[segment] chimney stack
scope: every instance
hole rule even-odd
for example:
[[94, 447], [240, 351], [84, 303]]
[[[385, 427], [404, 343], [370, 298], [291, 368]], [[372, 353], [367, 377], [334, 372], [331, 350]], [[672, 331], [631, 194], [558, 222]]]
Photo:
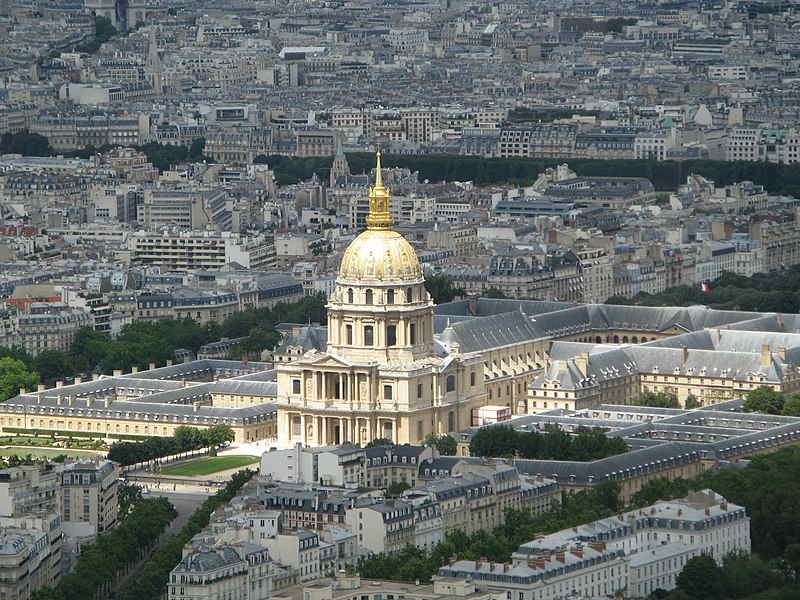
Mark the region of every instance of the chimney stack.
[[149, 363], [149, 368], [150, 370], [154, 370], [156, 368], [156, 364], [154, 362], [150, 362], [152, 363]]
[[77, 384], [81, 384], [82, 382], [82, 378], [80, 377], [75, 377], [74, 379], [74, 383]]
[[46, 386], [43, 384], [39, 384], [37, 388], [38, 393], [39, 392], [42, 392], [46, 390]]
[[58, 388], [62, 388], [64, 384], [64, 381], [62, 380], [57, 380], [56, 383], [55, 387]]
[[767, 344], [761, 344], [761, 367], [769, 367], [771, 363], [772, 358], [770, 346]]

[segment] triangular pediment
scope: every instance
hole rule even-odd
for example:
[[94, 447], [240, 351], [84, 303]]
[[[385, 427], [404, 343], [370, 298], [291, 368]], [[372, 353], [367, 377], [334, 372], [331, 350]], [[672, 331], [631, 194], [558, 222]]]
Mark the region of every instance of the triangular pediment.
[[333, 354], [323, 354], [307, 362], [308, 365], [321, 368], [326, 367], [351, 367], [355, 364], [340, 356]]

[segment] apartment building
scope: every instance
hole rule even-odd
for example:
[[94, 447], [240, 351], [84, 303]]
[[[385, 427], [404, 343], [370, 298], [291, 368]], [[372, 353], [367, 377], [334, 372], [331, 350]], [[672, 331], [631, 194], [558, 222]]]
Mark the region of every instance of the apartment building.
[[168, 232], [137, 231], [128, 236], [127, 247], [131, 262], [159, 266], [165, 271], [186, 271], [217, 270], [232, 263], [236, 263], [247, 269], [267, 269], [274, 268], [276, 264], [275, 245], [264, 235], [245, 236], [227, 231], [217, 232], [194, 230], [181, 232]]
[[485, 583], [492, 591], [508, 593], [523, 600], [550, 600], [569, 594], [578, 594], [585, 597], [605, 597], [625, 588], [631, 597], [646, 597], [658, 588], [669, 590], [674, 589], [677, 576], [688, 560], [702, 553], [712, 555], [720, 564], [725, 554], [737, 551], [750, 552], [750, 520], [743, 507], [731, 504], [711, 490], [702, 490], [682, 499], [659, 503], [645, 508], [536, 538], [520, 546], [509, 565], [484, 561], [453, 561], [439, 570], [435, 578], [469, 578], [478, 583]]
[[32, 356], [36, 356], [45, 350], [54, 349], [69, 353], [76, 332], [82, 327], [92, 327], [92, 317], [88, 311], [80, 309], [72, 309], [65, 306], [32, 304], [29, 308], [29, 313], [18, 314], [15, 338], [15, 345], [19, 345], [23, 350]]

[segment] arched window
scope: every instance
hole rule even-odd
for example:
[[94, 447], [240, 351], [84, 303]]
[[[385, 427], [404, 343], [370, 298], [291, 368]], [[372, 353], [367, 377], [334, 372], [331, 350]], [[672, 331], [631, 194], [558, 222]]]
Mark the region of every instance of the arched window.
[[352, 288], [349, 288], [347, 292], [348, 303], [352, 304], [354, 301], [354, 292]]
[[364, 327], [364, 346], [374, 346], [374, 331], [373, 326], [369, 325]]
[[349, 346], [353, 344], [353, 326], [348, 324], [347, 326], [346, 324], [346, 342]]
[[455, 391], [455, 378], [452, 374], [446, 378], [446, 392], [451, 392]]
[[393, 289], [389, 289], [387, 293], [387, 304], [394, 304], [395, 302], [395, 292]]
[[413, 300], [413, 292], [412, 288], [408, 287], [406, 291], [406, 302], [410, 304]]
[[412, 345], [416, 343], [416, 328], [415, 324], [410, 324], [409, 333], [410, 333], [409, 338], [410, 344], [413, 344]]
[[371, 289], [367, 289], [365, 295], [365, 302], [368, 306], [373, 304], [373, 292]]
[[387, 346], [393, 346], [397, 345], [397, 325], [387, 325]]

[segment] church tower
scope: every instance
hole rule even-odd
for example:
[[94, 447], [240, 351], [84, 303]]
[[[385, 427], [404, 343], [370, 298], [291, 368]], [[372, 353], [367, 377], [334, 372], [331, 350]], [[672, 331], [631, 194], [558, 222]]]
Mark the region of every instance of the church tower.
[[349, 182], [351, 174], [348, 162], [343, 150], [342, 138], [339, 136], [337, 145], [337, 149], [335, 157], [331, 167], [330, 176], [330, 187], [333, 188], [338, 184], [345, 184]]
[[421, 444], [428, 434], [452, 433], [471, 426], [473, 409], [488, 403], [484, 380], [484, 358], [479, 354], [462, 354], [457, 347], [446, 348], [435, 345], [433, 303], [425, 288], [423, 270], [415, 251], [405, 238], [394, 230], [389, 207], [390, 192], [382, 182], [381, 155], [377, 152], [376, 184], [370, 189], [367, 228], [354, 239], [344, 252], [333, 292], [328, 303], [328, 338], [325, 352], [312, 350], [292, 362], [276, 363], [277, 387], [276, 403], [279, 442], [285, 444], [299, 443], [316, 446], [349, 442], [365, 444], [376, 438], [386, 438], [397, 443]]
[[146, 61], [146, 74], [156, 94], [163, 94], [163, 71], [158, 49], [155, 26], [150, 26], [148, 53]]

